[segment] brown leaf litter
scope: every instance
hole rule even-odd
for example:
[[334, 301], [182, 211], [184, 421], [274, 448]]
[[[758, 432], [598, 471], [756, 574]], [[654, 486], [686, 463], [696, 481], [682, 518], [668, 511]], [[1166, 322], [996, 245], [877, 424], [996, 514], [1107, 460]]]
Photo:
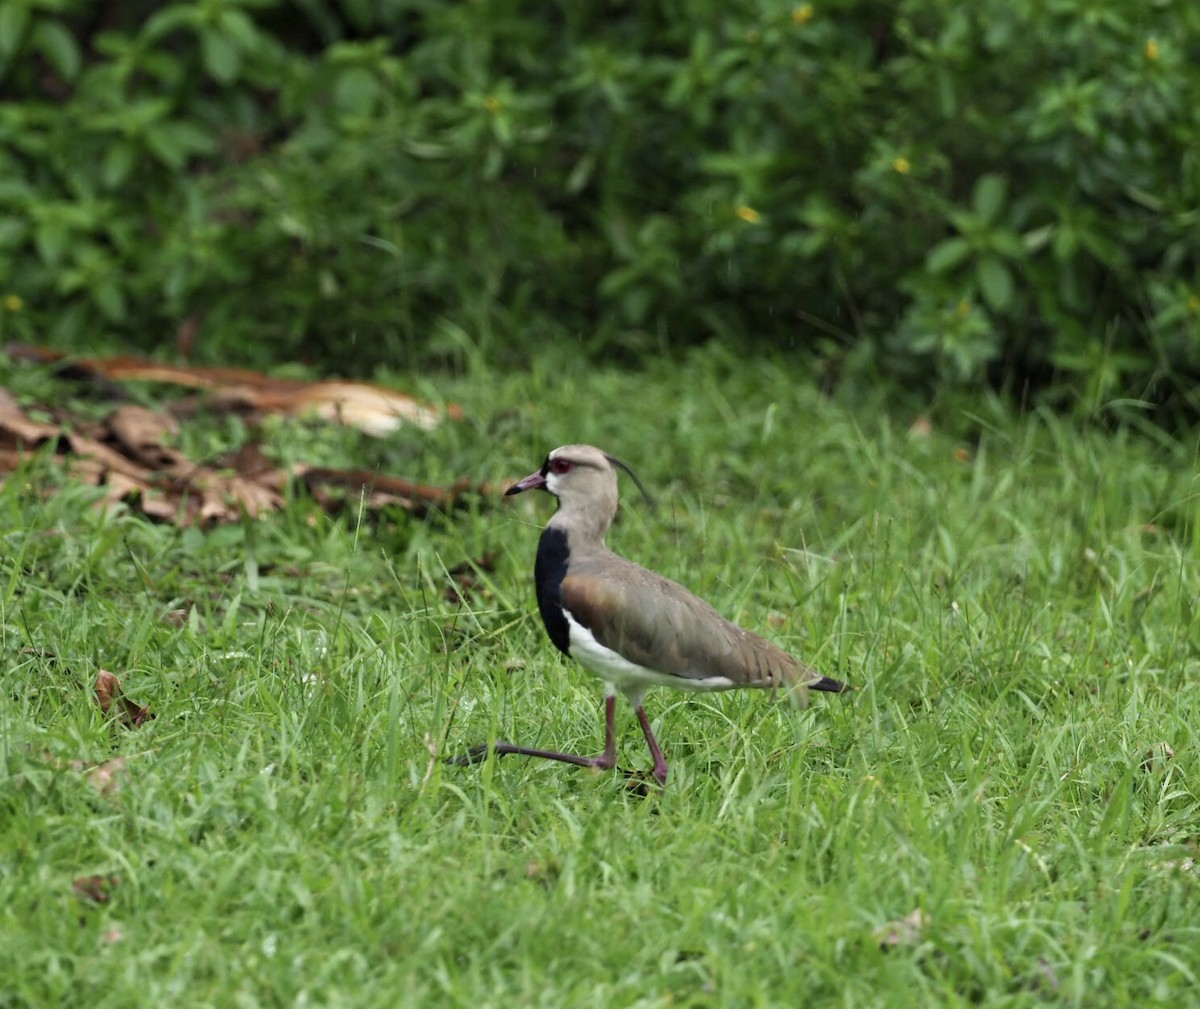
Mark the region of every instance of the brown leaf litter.
[[[16, 470], [32, 452], [50, 444], [72, 478], [103, 489], [102, 505], [124, 504], [157, 521], [205, 526], [238, 521], [244, 516], [254, 517], [282, 508], [290, 479], [297, 479], [319, 505], [330, 512], [343, 508], [349, 493], [363, 498], [371, 510], [393, 505], [415, 512], [451, 508], [470, 492], [489, 493], [491, 489], [464, 479], [449, 486], [433, 486], [366, 470], [345, 470], [299, 464], [287, 471], [273, 464], [255, 442], [208, 462], [192, 461], [174, 444], [180, 432], [179, 421], [172, 413], [131, 404], [120, 405], [98, 424], [67, 416], [54, 423], [31, 419], [7, 391], [0, 388], [0, 478]], [[280, 398], [259, 388], [258, 408]], [[104, 374], [124, 375], [122, 369], [112, 366]], [[230, 369], [198, 369], [203, 372], [224, 373]], [[97, 370], [103, 362], [88, 362]], [[254, 373], [234, 372], [244, 378]], [[374, 424], [384, 415], [376, 412]]]
[[113, 892], [120, 883], [120, 877], [116, 875], [104, 875], [96, 874], [77, 878], [72, 883], [72, 890], [76, 897], [86, 902], [94, 904], [102, 904], [107, 903], [111, 900]]
[[[58, 365], [59, 375], [93, 382], [150, 381], [205, 391], [204, 405], [211, 410], [227, 410], [258, 417], [269, 414], [311, 416], [357, 428], [380, 438], [407, 424], [426, 430], [437, 428], [444, 418], [461, 419], [463, 410], [453, 403], [443, 409], [412, 396], [380, 385], [339, 379], [312, 381], [279, 378], [244, 369], [174, 365], [126, 355], [104, 358], [69, 358], [57, 350], [12, 343], [5, 350], [15, 359]], [[180, 408], [188, 413], [199, 405], [195, 401]]]
[[95, 685], [95, 697], [102, 712], [107, 716], [116, 717], [121, 724], [131, 728], [140, 726], [157, 717], [146, 707], [138, 705], [125, 695], [120, 679], [114, 673], [100, 668]]
[[889, 922], [875, 929], [874, 938], [884, 952], [901, 947], [910, 947], [919, 945], [929, 921], [929, 917], [919, 906], [906, 916]]

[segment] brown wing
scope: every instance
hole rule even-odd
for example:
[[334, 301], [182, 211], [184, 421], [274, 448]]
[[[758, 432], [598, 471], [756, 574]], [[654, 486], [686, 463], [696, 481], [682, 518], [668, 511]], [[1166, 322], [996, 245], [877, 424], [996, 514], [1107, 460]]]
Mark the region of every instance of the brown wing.
[[587, 562], [576, 563], [561, 584], [562, 602], [576, 620], [588, 628], [598, 642], [640, 666], [686, 679], [727, 678], [733, 686], [766, 688], [809, 684], [823, 679], [819, 673], [769, 641], [730, 622], [709, 605], [678, 584], [614, 555], [603, 559], [603, 573]]

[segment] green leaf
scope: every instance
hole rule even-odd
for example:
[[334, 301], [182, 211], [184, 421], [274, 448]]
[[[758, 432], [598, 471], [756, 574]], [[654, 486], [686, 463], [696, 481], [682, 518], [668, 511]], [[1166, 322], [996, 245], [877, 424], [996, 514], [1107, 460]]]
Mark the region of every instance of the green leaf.
[[996, 174], [986, 174], [977, 181], [973, 191], [972, 204], [975, 215], [985, 223], [990, 223], [995, 220], [1005, 201], [1006, 195], [1006, 182], [1002, 177]]
[[941, 242], [930, 251], [926, 260], [926, 267], [931, 273], [938, 274], [946, 273], [962, 263], [969, 256], [971, 249], [969, 243], [961, 237], [954, 237]]
[[32, 36], [32, 45], [39, 51], [54, 70], [66, 81], [74, 81], [81, 69], [81, 55], [74, 37], [60, 22], [49, 20], [42, 20], [35, 26]]
[[1053, 237], [1055, 230], [1055, 226], [1051, 224], [1030, 230], [1021, 236], [1024, 247], [1029, 253], [1034, 253], [1045, 247]]
[[36, 200], [38, 191], [24, 179], [0, 177], [0, 204], [11, 203], [19, 203]]
[[566, 191], [572, 195], [577, 195], [584, 189], [592, 178], [596, 167], [596, 154], [589, 153], [582, 156], [571, 171], [567, 179], [565, 187]]
[[1015, 232], [1005, 229], [996, 229], [987, 234], [987, 245], [993, 251], [1004, 257], [1011, 259], [1022, 259], [1026, 251], [1026, 246], [1021, 237]]
[[57, 266], [61, 261], [67, 245], [68, 239], [67, 228], [58, 222], [46, 221], [40, 224], [35, 233], [34, 244], [44, 264], [51, 267]]
[[1163, 213], [1166, 203], [1159, 195], [1147, 191], [1133, 184], [1127, 184], [1124, 191], [1131, 200], [1156, 213]]
[[6, 58], [16, 53], [23, 41], [30, 18], [29, 6], [19, 0], [9, 0], [0, 6], [0, 58]]
[[1052, 249], [1055, 258], [1061, 262], [1069, 260], [1074, 254], [1078, 245], [1076, 233], [1072, 225], [1064, 222], [1059, 228], [1053, 239]]
[[790, 234], [783, 239], [782, 246], [786, 252], [807, 259], [813, 257], [829, 244], [829, 236], [820, 232], [809, 230]]
[[236, 44], [223, 34], [212, 30], [206, 30], [201, 37], [202, 56], [205, 68], [211, 77], [220, 84], [230, 84], [237, 78], [242, 62], [241, 53]]
[[380, 93], [380, 87], [373, 74], [367, 69], [360, 67], [349, 67], [338, 74], [334, 87], [334, 100], [337, 107], [343, 114], [362, 116], [370, 114]]
[[170, 131], [164, 123], [149, 127], [144, 131], [143, 138], [146, 144], [158, 160], [170, 168], [177, 170], [183, 167], [187, 158], [187, 154], [175, 141]]
[[217, 20], [220, 28], [227, 38], [235, 42], [243, 52], [253, 51], [256, 47], [266, 41], [255, 25], [252, 19], [247, 16], [244, 11], [236, 9], [229, 9], [222, 12]]
[[185, 5], [177, 5], [158, 11], [143, 24], [141, 36], [144, 41], [155, 41], [174, 31], [185, 28], [194, 29], [200, 25], [202, 16], [197, 6]]
[[988, 255], [980, 258], [976, 266], [976, 278], [983, 297], [989, 306], [998, 312], [1007, 309], [1012, 299], [1014, 287], [1011, 273], [1003, 261], [995, 256]]
[[121, 287], [111, 279], [103, 279], [92, 286], [92, 295], [101, 312], [109, 322], [118, 323], [124, 321], [127, 313], [125, 296]]
[[7, 249], [12, 249], [22, 245], [27, 240], [29, 229], [28, 222], [15, 217], [0, 217], [0, 248]]
[[108, 188], [117, 188], [127, 179], [133, 167], [136, 153], [133, 144], [123, 140], [118, 140], [108, 146], [102, 162], [101, 175], [104, 185]]
[[189, 155], [211, 154], [217, 150], [218, 144], [217, 140], [210, 131], [192, 121], [180, 120], [162, 124], [161, 129], [169, 134], [172, 143]]
[[146, 143], [160, 160], [171, 168], [180, 169], [193, 155], [210, 153], [216, 149], [216, 142], [206, 131], [192, 123], [184, 122], [164, 122], [153, 126], [146, 130], [145, 137]]

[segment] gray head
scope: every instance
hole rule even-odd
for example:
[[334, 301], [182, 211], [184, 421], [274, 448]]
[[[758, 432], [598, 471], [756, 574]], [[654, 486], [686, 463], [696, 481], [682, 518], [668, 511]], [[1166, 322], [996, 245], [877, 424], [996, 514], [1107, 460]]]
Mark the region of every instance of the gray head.
[[593, 534], [603, 535], [617, 509], [618, 497], [617, 468], [625, 470], [645, 496], [649, 498], [637, 477], [625, 463], [593, 446], [585, 445], [567, 445], [554, 449], [547, 457], [540, 469], [509, 488], [505, 495], [512, 495], [531, 489], [542, 489], [555, 496], [559, 502], [559, 509], [555, 518]]

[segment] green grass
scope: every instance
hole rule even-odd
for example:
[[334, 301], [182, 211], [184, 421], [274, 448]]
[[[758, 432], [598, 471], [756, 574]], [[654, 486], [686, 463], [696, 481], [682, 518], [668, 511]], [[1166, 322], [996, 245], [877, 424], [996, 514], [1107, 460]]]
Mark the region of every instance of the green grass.
[[[672, 1006], [1189, 1005], [1200, 988], [1200, 806], [1196, 737], [1200, 719], [1200, 541], [1195, 446], [1125, 429], [1100, 433], [1045, 414], [1016, 418], [995, 403], [935, 408], [931, 434], [909, 434], [913, 411], [880, 391], [818, 396], [809, 377], [779, 362], [734, 360], [712, 349], [634, 374], [591, 368], [563, 354], [522, 375], [484, 372], [438, 385], [471, 419], [428, 435], [407, 432], [382, 445], [333, 431], [271, 429], [278, 449], [374, 463], [423, 480], [519, 478], [561, 442], [592, 441], [630, 461], [659, 499], [650, 509], [629, 485], [611, 545], [681, 581], [857, 689], [796, 711], [757, 692], [703, 697], [652, 691], [646, 703], [673, 770], [665, 795], [639, 799], [619, 775], [512, 757], [464, 769], [434, 759], [490, 737], [593, 753], [601, 744], [601, 685], [552, 650], [536, 616], [530, 567], [548, 498], [479, 501], [452, 517], [325, 515], [303, 500], [258, 523], [201, 534], [98, 511], [43, 458], [0, 490], [0, 1006]], [[89, 695], [98, 665], [114, 671], [158, 719], [136, 730], [105, 722]], [[494, 551], [497, 567], [463, 604], [449, 600], [447, 569]], [[928, 921], [912, 942], [884, 951], [875, 931], [921, 907]], [[125, 756], [122, 787], [103, 795], [76, 769]], [[622, 767], [650, 764], [631, 712], [620, 708]], [[107, 904], [75, 896], [71, 881], [95, 874], [120, 877]], [[5, 378], [43, 393], [42, 379], [16, 371]], [[1144, 769], [1145, 754], [1165, 742], [1174, 752]], [[163, 614], [183, 607], [190, 616], [177, 628]]]

